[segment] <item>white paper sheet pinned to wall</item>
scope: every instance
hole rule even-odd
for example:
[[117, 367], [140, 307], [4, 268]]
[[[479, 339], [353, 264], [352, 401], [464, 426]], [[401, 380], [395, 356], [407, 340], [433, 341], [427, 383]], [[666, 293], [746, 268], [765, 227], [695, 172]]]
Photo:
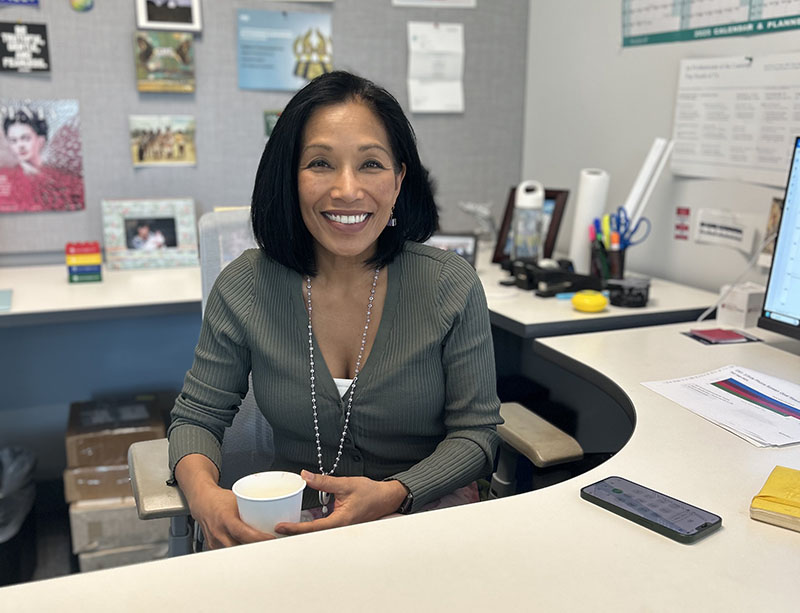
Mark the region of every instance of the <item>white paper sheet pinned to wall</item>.
[[764, 373], [738, 366], [730, 365], [709, 372], [671, 380], [644, 382], [645, 386], [759, 447], [788, 445], [800, 442], [800, 385]]
[[783, 187], [791, 160], [793, 138], [800, 133], [800, 52], [756, 57], [739, 56], [682, 60], [680, 70], [679, 87], [676, 101], [673, 136], [672, 171], [677, 174], [710, 178], [730, 179]]
[[464, 73], [464, 33], [463, 24], [456, 23], [408, 22], [408, 46], [409, 50], [408, 77], [409, 105], [412, 113], [464, 113], [463, 71]]

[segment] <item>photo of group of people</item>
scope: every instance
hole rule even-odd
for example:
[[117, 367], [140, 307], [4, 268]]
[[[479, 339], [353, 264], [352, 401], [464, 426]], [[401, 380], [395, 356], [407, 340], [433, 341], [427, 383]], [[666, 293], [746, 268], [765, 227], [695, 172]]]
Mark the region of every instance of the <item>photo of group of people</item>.
[[0, 100], [0, 120], [2, 124], [0, 135], [0, 213], [79, 210], [85, 208], [78, 102], [73, 100], [46, 100], [32, 101]]
[[182, 166], [195, 165], [196, 161], [195, 136], [195, 121], [193, 116], [131, 116], [129, 121], [132, 159], [134, 167], [145, 166], [153, 166], [176, 165]]

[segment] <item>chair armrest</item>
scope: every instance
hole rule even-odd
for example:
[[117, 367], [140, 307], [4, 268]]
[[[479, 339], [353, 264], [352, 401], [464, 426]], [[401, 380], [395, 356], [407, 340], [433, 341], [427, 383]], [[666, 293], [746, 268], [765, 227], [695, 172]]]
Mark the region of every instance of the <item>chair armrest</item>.
[[583, 451], [579, 443], [572, 437], [523, 406], [517, 403], [510, 402], [501, 404], [500, 413], [505, 423], [498, 426], [497, 430], [503, 441], [528, 458], [535, 466], [542, 468], [583, 458]]
[[166, 485], [166, 481], [171, 477], [168, 459], [168, 440], [164, 438], [133, 443], [129, 448], [128, 459], [131, 482], [138, 513], [140, 519], [150, 519], [189, 515], [189, 507], [179, 487]]

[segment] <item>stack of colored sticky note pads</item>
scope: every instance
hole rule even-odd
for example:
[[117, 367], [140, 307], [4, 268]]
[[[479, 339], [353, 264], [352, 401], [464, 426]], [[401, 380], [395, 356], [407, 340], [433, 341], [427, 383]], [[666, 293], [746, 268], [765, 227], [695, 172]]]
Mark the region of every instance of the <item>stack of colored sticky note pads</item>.
[[102, 281], [102, 273], [101, 269], [102, 259], [99, 242], [95, 241], [94, 242], [72, 243], [67, 243], [65, 250], [66, 258], [66, 262], [68, 269], [68, 279], [70, 283], [76, 283]]

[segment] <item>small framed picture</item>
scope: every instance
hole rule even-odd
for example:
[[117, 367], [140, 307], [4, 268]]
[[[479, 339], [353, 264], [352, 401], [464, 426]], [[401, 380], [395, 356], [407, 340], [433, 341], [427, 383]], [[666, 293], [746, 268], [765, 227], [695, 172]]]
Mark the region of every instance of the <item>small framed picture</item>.
[[474, 234], [436, 233], [424, 243], [440, 249], [454, 252], [464, 258], [474, 267], [476, 266], [477, 244], [478, 235]]
[[[545, 189], [543, 212], [543, 230], [545, 238], [543, 249], [543, 254], [546, 259], [552, 257], [556, 239], [560, 227], [569, 193], [569, 190], [555, 189]], [[510, 258], [513, 235], [511, 228], [516, 197], [516, 187], [511, 187], [509, 193], [507, 203], [502, 222], [499, 230], [492, 263], [504, 263]]]
[[195, 70], [193, 40], [193, 34], [186, 32], [140, 30], [135, 33], [135, 64], [137, 80], [137, 89], [142, 92], [190, 93], [195, 91]]
[[106, 266], [111, 269], [161, 268], [198, 265], [198, 251], [194, 201], [190, 199], [164, 199], [160, 200], [103, 200], [102, 205]]
[[279, 118], [281, 114], [282, 110], [264, 110], [263, 113], [265, 129], [265, 135], [268, 139], [270, 137]]
[[155, 29], [193, 31], [201, 31], [201, 17], [200, 0], [136, 0], [136, 10], [137, 28], [142, 29]]
[[129, 135], [133, 167], [160, 166], [196, 166], [196, 147], [195, 143], [196, 125], [194, 116], [176, 115], [165, 116], [159, 115], [130, 115], [129, 120]]

